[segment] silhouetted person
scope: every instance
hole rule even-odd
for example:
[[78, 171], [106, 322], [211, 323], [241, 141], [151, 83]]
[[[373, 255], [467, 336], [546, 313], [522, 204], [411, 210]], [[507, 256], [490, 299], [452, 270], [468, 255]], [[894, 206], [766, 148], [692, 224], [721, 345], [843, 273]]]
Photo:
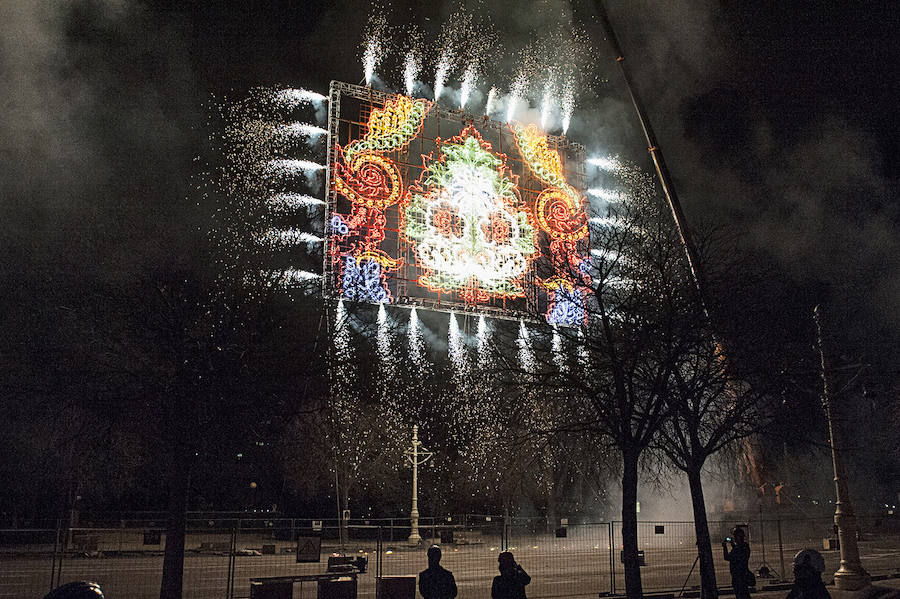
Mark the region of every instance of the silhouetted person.
[[428, 568], [419, 574], [419, 591], [424, 599], [454, 599], [457, 595], [457, 588], [453, 574], [439, 564], [442, 555], [441, 550], [437, 545], [433, 545], [427, 550]]
[[530, 583], [531, 578], [520, 565], [515, 562], [512, 552], [504, 551], [498, 557], [498, 565], [500, 574], [494, 577], [492, 586], [491, 595], [491, 599], [526, 599], [525, 586]]
[[813, 549], [803, 549], [796, 554], [793, 561], [794, 584], [786, 599], [831, 599], [829, 594], [821, 578], [825, 565], [823, 556], [817, 551]]
[[[745, 534], [743, 528], [735, 527], [732, 531], [732, 536], [722, 541], [724, 559], [729, 562], [729, 566], [732, 583], [736, 599], [748, 599], [750, 595], [748, 583], [751, 576], [749, 568], [750, 548], [749, 544], [745, 542]], [[729, 552], [729, 542], [732, 546]]]

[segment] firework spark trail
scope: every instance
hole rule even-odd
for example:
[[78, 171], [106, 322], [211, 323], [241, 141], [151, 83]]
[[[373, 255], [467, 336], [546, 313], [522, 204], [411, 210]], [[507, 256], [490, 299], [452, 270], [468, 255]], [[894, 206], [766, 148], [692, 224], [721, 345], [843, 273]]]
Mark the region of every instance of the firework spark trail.
[[485, 107], [485, 115], [490, 116], [490, 115], [494, 107], [495, 100], [496, 102], [497, 91], [496, 87], [492, 86], [489, 90]]
[[335, 331], [334, 344], [339, 360], [349, 357], [350, 351], [350, 336], [348, 316], [342, 299], [338, 301], [335, 317]]
[[598, 167], [603, 170], [612, 171], [619, 170], [622, 166], [620, 162], [614, 158], [606, 157], [592, 157], [587, 159], [587, 164]]
[[298, 88], [291, 88], [277, 91], [273, 95], [273, 99], [275, 103], [288, 107], [292, 107], [304, 103], [314, 103], [327, 101], [327, 97], [321, 94], [309, 90]]
[[607, 250], [599, 248], [594, 248], [590, 250], [592, 256], [606, 260], [613, 261], [613, 262], [619, 259], [619, 255], [616, 251]]
[[587, 372], [590, 360], [590, 355], [588, 347], [586, 345], [586, 335], [583, 327], [578, 329], [578, 350], [577, 352], [579, 365], [583, 372]]
[[424, 367], [424, 341], [421, 329], [421, 325], [418, 317], [416, 308], [414, 306], [410, 312], [408, 329], [409, 341], [409, 352], [412, 362], [420, 367]]
[[541, 107], [540, 128], [546, 131], [550, 113], [552, 106], [552, 91], [549, 83], [545, 90], [542, 101]]
[[286, 134], [293, 135], [302, 135], [314, 138], [327, 133], [326, 129], [307, 123], [297, 122], [283, 125], [277, 125], [278, 129]]
[[622, 222], [618, 219], [606, 217], [594, 217], [589, 219], [590, 224], [598, 226], [615, 227], [622, 227]]
[[469, 98], [470, 94], [476, 83], [477, 79], [477, 68], [474, 63], [470, 63], [466, 68], [463, 77], [460, 94], [461, 95], [460, 108], [464, 108]]
[[510, 88], [510, 92], [507, 98], [507, 105], [506, 122], [512, 122], [518, 103], [525, 97], [529, 83], [526, 71], [523, 67], [517, 74]]

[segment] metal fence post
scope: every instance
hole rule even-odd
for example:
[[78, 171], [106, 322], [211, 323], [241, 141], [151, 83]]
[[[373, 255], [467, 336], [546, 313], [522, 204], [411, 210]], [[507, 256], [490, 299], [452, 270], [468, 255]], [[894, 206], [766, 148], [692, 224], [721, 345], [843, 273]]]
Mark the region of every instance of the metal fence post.
[[230, 538], [227, 573], [226, 590], [226, 595], [227, 599], [233, 599], [235, 590], [235, 582], [236, 566], [235, 561], [236, 543], [237, 529], [232, 527]]
[[55, 586], [55, 577], [57, 554], [59, 549], [61, 532], [61, 520], [57, 518], [56, 529], [56, 535], [51, 565], [51, 571], [50, 590], [52, 591]]
[[784, 556], [784, 551], [782, 535], [782, 528], [781, 521], [780, 517], [777, 521], [777, 529], [779, 549], [780, 563], [780, 576], [782, 580], [786, 580], [786, 574]]
[[609, 555], [610, 573], [610, 592], [613, 596], [616, 592], [615, 573], [614, 548], [614, 538], [613, 540], [614, 533], [613, 522], [608, 522]]

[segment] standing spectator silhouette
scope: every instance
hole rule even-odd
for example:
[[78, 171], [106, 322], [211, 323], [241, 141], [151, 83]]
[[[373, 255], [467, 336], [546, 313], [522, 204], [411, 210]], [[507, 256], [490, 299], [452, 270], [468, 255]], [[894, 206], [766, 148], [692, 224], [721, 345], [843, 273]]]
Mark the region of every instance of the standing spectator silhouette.
[[520, 565], [515, 562], [513, 554], [507, 551], [503, 551], [498, 557], [498, 565], [500, 574], [494, 577], [491, 592], [491, 599], [526, 599], [525, 586], [530, 583], [531, 578]]
[[[732, 531], [732, 536], [723, 540], [722, 545], [725, 560], [729, 562], [729, 568], [736, 599], [749, 599], [750, 595], [748, 583], [748, 579], [752, 576], [749, 569], [750, 547], [745, 541], [745, 534], [743, 528], [735, 527]], [[732, 551], [727, 548], [730, 542]]]
[[419, 574], [419, 591], [424, 599], [454, 599], [458, 592], [453, 573], [439, 565], [442, 554], [440, 547], [433, 545], [427, 550], [428, 568]]
[[803, 549], [796, 554], [793, 561], [794, 584], [786, 599], [832, 599], [821, 578], [825, 565], [823, 556], [817, 551], [813, 549]]

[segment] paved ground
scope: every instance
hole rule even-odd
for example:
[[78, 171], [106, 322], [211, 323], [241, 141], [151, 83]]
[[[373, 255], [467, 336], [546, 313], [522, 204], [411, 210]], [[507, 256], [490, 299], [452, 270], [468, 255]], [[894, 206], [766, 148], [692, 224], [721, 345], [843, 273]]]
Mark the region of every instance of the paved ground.
[[[597, 597], [599, 592], [624, 591], [621, 567], [615, 554], [615, 570], [611, 572], [608, 539], [585, 530], [569, 539], [558, 539], [548, 536], [514, 539], [511, 547], [519, 561], [533, 577], [528, 597]], [[67, 557], [62, 567], [62, 580], [91, 579], [100, 582], [108, 598], [151, 599], [157, 597], [162, 563], [161, 554], [119, 553], [108, 548], [103, 557]], [[700, 583], [696, 570], [688, 577], [694, 555], [693, 548], [682, 539], [670, 537], [645, 546], [647, 565], [641, 570], [645, 591], [679, 590], [687, 578], [687, 589]], [[462, 599], [487, 599], [496, 568], [497, 545], [472, 539], [472, 545], [445, 546], [444, 565], [455, 573]], [[235, 562], [235, 597], [249, 597], [249, 578], [323, 572], [331, 547], [325, 546], [320, 564], [296, 564], [293, 555], [279, 553], [291, 543], [277, 542], [277, 555], [237, 556]], [[14, 558], [7, 554], [0, 562], [0, 599], [39, 598], [50, 589], [50, 558]], [[228, 580], [228, 557], [224, 555], [189, 553], [185, 562], [185, 598], [224, 599]], [[386, 545], [382, 561], [383, 575], [414, 575], [426, 566], [424, 553]], [[900, 568], [900, 546], [863, 542], [864, 566], [873, 573], [890, 573]], [[376, 563], [374, 544], [360, 544], [358, 551], [369, 551], [370, 571], [359, 577], [359, 598], [373, 598]], [[769, 545], [766, 552], [769, 566], [780, 571], [780, 556], [776, 545]], [[316, 591], [312, 584], [296, 587], [294, 597], [315, 597]], [[728, 585], [727, 564], [717, 563], [719, 585]], [[838, 552], [826, 552], [829, 573], [837, 569]], [[237, 546], [261, 548], [262, 540], [247, 537]], [[757, 594], [762, 599], [783, 598], [787, 591]], [[761, 559], [762, 547], [757, 544], [751, 564], [756, 567]], [[788, 561], [798, 548], [786, 543], [784, 550]], [[200, 543], [189, 538], [188, 547], [199, 547]]]

